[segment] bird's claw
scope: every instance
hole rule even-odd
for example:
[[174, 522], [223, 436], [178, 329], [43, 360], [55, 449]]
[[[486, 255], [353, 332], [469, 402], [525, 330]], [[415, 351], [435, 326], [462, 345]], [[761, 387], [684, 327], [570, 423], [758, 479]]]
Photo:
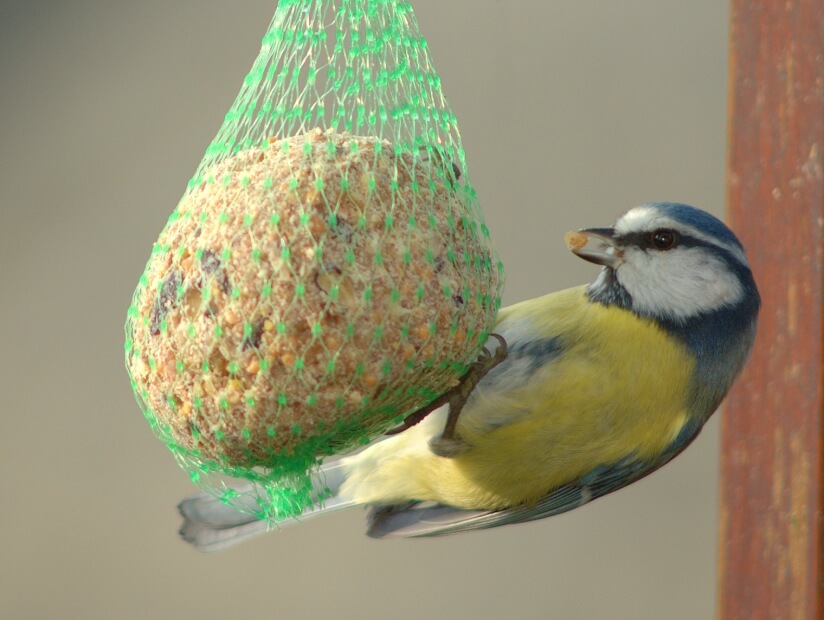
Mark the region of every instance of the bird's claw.
[[446, 393], [449, 411], [444, 429], [440, 436], [433, 438], [430, 442], [430, 448], [436, 455], [446, 457], [454, 457], [464, 449], [465, 444], [455, 433], [457, 424], [460, 414], [472, 392], [483, 377], [487, 375], [491, 370], [506, 359], [508, 353], [507, 344], [504, 338], [498, 334], [493, 333], [489, 335], [499, 341], [499, 345], [493, 354], [484, 346], [478, 358], [470, 367], [456, 387]]
[[417, 424], [432, 412], [445, 404], [449, 404], [449, 414], [442, 434], [431, 441], [430, 445], [435, 453], [441, 456], [455, 456], [464, 445], [461, 439], [455, 437], [455, 429], [459, 415], [470, 395], [481, 379], [491, 370], [505, 359], [507, 355], [507, 344], [505, 339], [498, 334], [493, 333], [489, 335], [500, 342], [493, 355], [485, 346], [476, 361], [472, 363], [457, 385], [440, 396], [430, 403], [406, 417], [401, 425], [388, 431], [386, 435], [392, 435], [400, 433]]

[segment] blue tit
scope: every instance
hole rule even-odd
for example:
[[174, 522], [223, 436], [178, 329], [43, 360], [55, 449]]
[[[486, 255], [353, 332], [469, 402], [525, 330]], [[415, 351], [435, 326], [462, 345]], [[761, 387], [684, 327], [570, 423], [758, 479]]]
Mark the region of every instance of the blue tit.
[[[358, 453], [324, 465], [316, 481], [320, 506], [300, 518], [358, 505], [369, 506], [368, 535], [375, 537], [436, 536], [535, 520], [565, 512], [630, 484], [666, 464], [690, 444], [719, 405], [747, 359], [755, 336], [760, 299], [742, 244], [728, 227], [710, 214], [680, 203], [650, 203], [631, 209], [610, 228], [582, 229], [586, 243], [571, 249], [577, 256], [602, 267], [592, 283], [515, 304], [500, 311], [495, 330], [506, 343], [507, 357], [482, 377], [464, 403], [448, 450], [441, 443], [448, 407], [438, 409], [405, 431], [372, 444]], [[184, 519], [181, 535], [203, 551], [215, 551], [267, 530], [269, 525], [203, 494], [186, 499], [178, 506]]]

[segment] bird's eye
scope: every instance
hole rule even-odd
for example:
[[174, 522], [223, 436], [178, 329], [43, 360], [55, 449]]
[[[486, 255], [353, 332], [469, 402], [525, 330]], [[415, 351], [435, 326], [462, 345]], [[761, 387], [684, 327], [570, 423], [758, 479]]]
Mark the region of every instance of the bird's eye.
[[649, 234], [651, 244], [655, 249], [664, 251], [672, 249], [678, 244], [679, 238], [678, 233], [670, 229], [659, 229]]

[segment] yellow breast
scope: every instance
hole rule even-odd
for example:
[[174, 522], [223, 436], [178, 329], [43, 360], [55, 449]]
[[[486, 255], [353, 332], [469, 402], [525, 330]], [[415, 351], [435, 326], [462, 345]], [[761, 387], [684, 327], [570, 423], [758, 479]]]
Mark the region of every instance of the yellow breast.
[[[577, 480], [599, 466], [615, 463], [632, 454], [641, 460], [654, 459], [670, 445], [687, 420], [686, 394], [695, 363], [686, 348], [652, 323], [627, 311], [587, 301], [582, 287], [548, 295], [504, 309], [497, 325], [504, 334], [509, 326], [517, 323], [522, 331], [525, 323], [540, 337], [558, 336], [562, 352], [530, 375], [522, 385], [509, 386], [504, 395], [480, 390], [465, 414], [468, 422], [458, 427], [458, 432], [471, 446], [465, 453], [451, 459], [433, 458], [423, 469], [431, 499], [467, 508], [497, 508], [535, 501], [552, 489]], [[494, 417], [497, 424], [490, 430], [477, 421]]]

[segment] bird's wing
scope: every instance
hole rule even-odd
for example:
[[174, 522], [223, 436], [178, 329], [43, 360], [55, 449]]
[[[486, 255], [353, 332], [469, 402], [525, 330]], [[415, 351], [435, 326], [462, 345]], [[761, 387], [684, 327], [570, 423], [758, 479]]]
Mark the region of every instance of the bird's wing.
[[[458, 421], [459, 435], [470, 437], [511, 424], [529, 414], [532, 407], [523, 401], [522, 394], [531, 381], [539, 381], [546, 385], [544, 389], [551, 389], [554, 364], [564, 353], [563, 339], [556, 335], [550, 324], [543, 327], [541, 335], [536, 333], [533, 317], [518, 311], [519, 304], [502, 311], [494, 332], [505, 340], [507, 349], [507, 356], [483, 377], [470, 395]], [[492, 356], [501, 344], [491, 339], [487, 344], [487, 349]]]
[[[481, 511], [463, 510], [439, 504], [411, 502], [403, 505], [373, 508], [370, 513], [367, 535], [376, 538], [407, 537], [432, 537], [531, 521], [559, 514], [581, 506], [597, 498], [617, 490], [647, 475], [671, 459], [676, 454], [668, 451], [667, 458], [653, 462], [644, 462], [631, 458], [627, 458], [614, 465], [598, 467], [578, 481], [555, 489], [533, 505], [516, 507], [495, 511]], [[678, 445], [679, 450], [686, 446]]]

